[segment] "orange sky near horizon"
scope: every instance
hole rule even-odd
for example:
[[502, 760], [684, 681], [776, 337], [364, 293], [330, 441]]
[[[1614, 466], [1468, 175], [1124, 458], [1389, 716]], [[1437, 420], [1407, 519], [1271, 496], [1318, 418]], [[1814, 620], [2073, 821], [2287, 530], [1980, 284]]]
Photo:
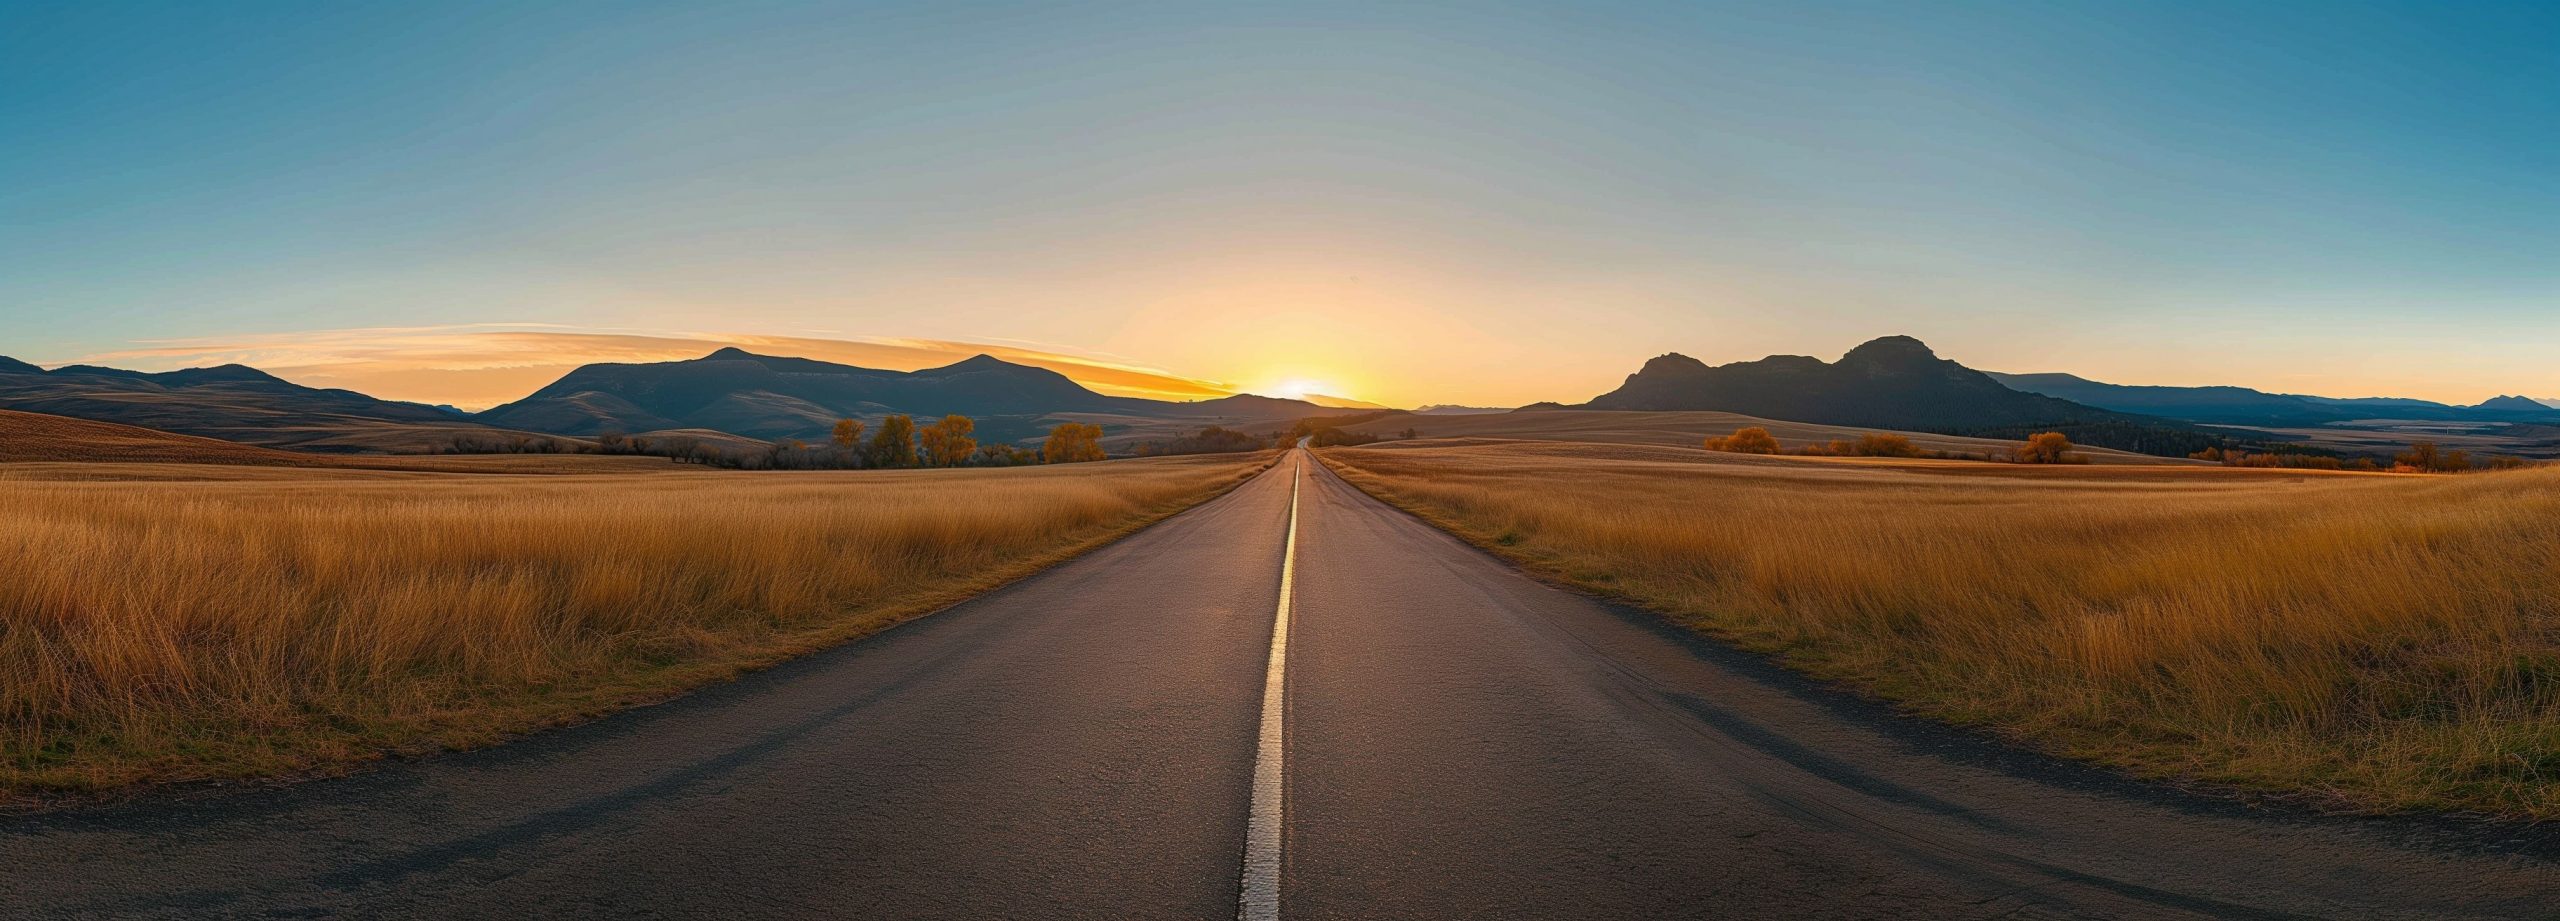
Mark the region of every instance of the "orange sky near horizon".
[[738, 334], [581, 330], [540, 326], [483, 326], [359, 329], [230, 338], [162, 341], [86, 356], [74, 362], [157, 370], [235, 363], [256, 367], [305, 386], [348, 389], [387, 399], [451, 405], [476, 411], [524, 397], [582, 365], [594, 363], [646, 363], [692, 359], [731, 346], [762, 354], [810, 358], [860, 366], [903, 371], [946, 365], [980, 354], [1057, 371], [1103, 393], [1179, 401], [1214, 398], [1238, 392], [1231, 384], [1185, 377], [1108, 358], [1065, 354], [1021, 345], [916, 339], [857, 340]]
[[[1437, 402], [1506, 407], [1547, 400], [1575, 403], [1607, 391], [1654, 354], [1677, 350], [1716, 364], [1777, 354], [1809, 353], [1829, 361], [1864, 338], [1844, 338], [1823, 348], [1778, 348], [1740, 353], [1682, 347], [1624, 349], [1611, 363], [1538, 359], [1539, 346], [1500, 336], [1498, 331], [1457, 327], [1444, 315], [1390, 331], [1356, 306], [1341, 317], [1241, 309], [1221, 314], [1207, 362], [1235, 372], [1221, 377], [1175, 372], [1129, 356], [1039, 343], [579, 328], [544, 324], [496, 324], [331, 330], [216, 338], [157, 340], [40, 364], [98, 364], [154, 371], [232, 363], [246, 364], [306, 386], [349, 389], [388, 399], [451, 405], [476, 411], [524, 397], [585, 363], [660, 362], [697, 358], [723, 347], [893, 370], [912, 370], [949, 364], [980, 353], [1060, 372], [1101, 393], [1178, 401], [1209, 399], [1243, 392], [1292, 397], [1319, 395], [1409, 408]], [[2378, 374], [2361, 382], [2299, 380], [2237, 368], [2230, 375], [2173, 382], [2180, 385], [2236, 383], [2265, 390], [2337, 396], [2409, 396], [2467, 405], [2510, 391], [2491, 387], [2471, 393]], [[1986, 370], [2063, 370], [2111, 383], [2161, 383], [2092, 369], [1985, 361], [1931, 339], [1940, 354]], [[1470, 348], [1483, 360], [1451, 362]], [[1142, 344], [1152, 336], [1120, 336]]]

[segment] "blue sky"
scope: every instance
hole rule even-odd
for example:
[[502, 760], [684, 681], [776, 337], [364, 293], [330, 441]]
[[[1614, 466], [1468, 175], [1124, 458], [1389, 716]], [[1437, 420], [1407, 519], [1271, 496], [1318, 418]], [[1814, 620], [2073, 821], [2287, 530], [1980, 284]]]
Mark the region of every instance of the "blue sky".
[[[460, 331], [523, 322], [581, 331], [1004, 342], [1265, 390], [1293, 380], [1367, 399], [1501, 403], [1588, 398], [1662, 350], [1721, 362], [1779, 352], [1832, 356], [1871, 336], [1907, 332], [1979, 368], [2074, 371], [2097, 379], [2477, 400], [2499, 392], [2560, 393], [2560, 6], [2483, 4], [1098, 4], [28, 4], [0, 0], [0, 353], [53, 363], [101, 355], [260, 355], [294, 368], [368, 361], [345, 330]], [[413, 399], [458, 377], [374, 377]], [[564, 343], [559, 362], [606, 357]]]

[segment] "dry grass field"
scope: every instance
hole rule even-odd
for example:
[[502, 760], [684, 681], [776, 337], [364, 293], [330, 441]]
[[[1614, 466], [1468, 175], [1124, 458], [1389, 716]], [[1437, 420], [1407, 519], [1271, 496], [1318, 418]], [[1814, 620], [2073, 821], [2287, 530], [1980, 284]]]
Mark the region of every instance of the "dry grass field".
[[2038, 747], [2143, 773], [2283, 792], [2323, 806], [2361, 810], [2450, 809], [2541, 819], [2560, 818], [2560, 469], [2448, 476], [2161, 467], [2062, 467], [1834, 458], [1743, 458], [1680, 448], [1517, 443], [1325, 449], [1321, 456], [1354, 483], [1544, 575], [1646, 606], [1817, 676], [1839, 680], [1931, 716], [1993, 729]]
[[0, 462], [50, 461], [55, 462], [121, 461], [302, 467], [329, 466], [327, 458], [207, 438], [174, 434], [136, 427], [36, 413], [0, 410]]
[[807, 473], [730, 473], [654, 463], [649, 472], [514, 475], [142, 464], [0, 464], [0, 721], [0, 802], [142, 781], [229, 778], [328, 770], [384, 754], [467, 746], [657, 698], [886, 626], [1029, 573], [1223, 491], [1270, 462], [1267, 454], [1137, 460], [1037, 468]]
[[2404, 450], [2415, 440], [2430, 440], [2449, 450], [2464, 450], [2476, 456], [2506, 455], [2544, 459], [2560, 457], [2560, 430], [2548, 425], [2419, 421], [2365, 420], [2328, 426], [2294, 428], [2217, 426], [2239, 437], [2267, 440], [2344, 453], [2388, 456]]
[[[1395, 413], [1342, 426], [1347, 429], [1389, 437], [1411, 428], [1423, 439], [1493, 439], [1698, 447], [1706, 437], [1727, 436], [1742, 427], [1764, 427], [1788, 450], [1873, 434], [1900, 434], [1923, 450], [1968, 454], [2007, 451], [2016, 442], [1918, 432], [1904, 432], [1764, 419], [1734, 413], [1703, 411], [1651, 412], [1588, 410], [1544, 410], [1536, 411], [1459, 415]], [[2184, 466], [2195, 462], [2107, 449], [2083, 449], [2082, 455], [2092, 463]]]
[[[12, 464], [16, 476], [33, 476], [35, 464], [54, 465], [43, 474], [50, 477], [128, 479], [140, 476], [181, 479], [230, 475], [209, 466], [326, 468], [364, 470], [470, 473], [583, 473], [668, 471], [679, 467], [661, 457], [552, 454], [449, 455], [325, 454], [305, 453], [85, 419], [0, 409], [0, 464]], [[134, 465], [166, 465], [155, 472]], [[242, 471], [237, 476], [258, 476], [254, 471]]]

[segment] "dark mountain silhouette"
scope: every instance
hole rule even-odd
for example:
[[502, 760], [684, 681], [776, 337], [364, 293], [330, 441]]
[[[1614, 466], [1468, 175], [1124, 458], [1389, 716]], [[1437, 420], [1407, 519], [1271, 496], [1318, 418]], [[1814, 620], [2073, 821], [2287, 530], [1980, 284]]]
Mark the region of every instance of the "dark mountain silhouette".
[[1308, 402], [1243, 395], [1187, 404], [1098, 394], [1057, 372], [981, 355], [947, 366], [903, 373], [799, 358], [759, 355], [728, 347], [700, 359], [646, 364], [593, 364], [578, 369], [524, 399], [479, 414], [477, 420], [501, 427], [577, 435], [675, 428], [709, 429], [760, 438], [823, 438], [841, 418], [871, 419], [896, 412], [929, 419], [957, 413], [978, 420], [982, 441], [1027, 437], [1052, 418], [1069, 415], [1232, 423], [1272, 422], [1322, 414], [1326, 410]]
[[424, 447], [461, 431], [483, 431], [484, 427], [431, 406], [377, 399], [354, 391], [304, 387], [238, 364], [155, 373], [84, 365], [67, 366], [49, 371], [21, 361], [0, 357], [0, 408], [105, 422], [260, 445], [323, 451], [352, 452]]
[[2467, 408], [2475, 411], [2497, 413], [2514, 413], [2537, 414], [2560, 419], [2560, 411], [2539, 401], [2519, 395], [2502, 395]]
[[2050, 396], [2101, 408], [2213, 424], [2287, 426], [2316, 425], [2356, 417], [2357, 413], [2335, 405], [2298, 396], [2269, 393], [2235, 386], [2178, 387], [2105, 384], [2065, 373], [2007, 374], [1988, 372], [1990, 377], [2016, 390]]
[[1991, 373], [1991, 377], [2014, 389], [2059, 398], [2111, 410], [2146, 414], [2207, 424], [2288, 427], [2316, 426], [2370, 419], [2482, 422], [2560, 422], [2560, 411], [2525, 397], [2502, 396], [2471, 407], [2404, 398], [2339, 398], [2271, 393], [2235, 386], [2172, 387], [2115, 385], [2059, 373], [2017, 374]]
[[1675, 352], [1651, 360], [1619, 388], [1584, 405], [1591, 409], [1665, 411], [1708, 410], [1811, 423], [1918, 431], [1959, 432], [2025, 426], [2142, 421], [2139, 417], [2011, 389], [1990, 376], [1934, 354], [1925, 344], [1907, 336], [1889, 336], [1863, 344], [1832, 363], [1805, 356], [1777, 356], [1713, 367]]

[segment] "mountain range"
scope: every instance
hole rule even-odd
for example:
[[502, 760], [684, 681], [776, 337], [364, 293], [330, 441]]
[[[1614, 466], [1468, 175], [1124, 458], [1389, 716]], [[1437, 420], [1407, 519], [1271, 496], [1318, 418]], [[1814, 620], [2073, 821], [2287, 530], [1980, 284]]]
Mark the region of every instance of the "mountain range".
[[2172, 387], [2107, 384], [2064, 373], [2008, 374], [1992, 373], [1988, 376], [2013, 389], [2121, 412], [2146, 414], [2216, 425], [2299, 427], [2378, 419], [2499, 423], [2560, 423], [2560, 409], [2520, 396], [2501, 396], [2475, 405], [2463, 406], [2403, 398], [2336, 398], [2272, 393], [2235, 386]]
[[[981, 441], [1023, 441], [1062, 421], [1102, 423], [1119, 444], [1178, 437], [1208, 424], [1257, 428], [1340, 411], [1335, 397], [1298, 401], [1245, 394], [1191, 403], [1099, 394], [1054, 371], [981, 356], [934, 369], [891, 371], [725, 348], [694, 360], [584, 365], [523, 399], [476, 414], [293, 384], [242, 364], [156, 373], [77, 365], [50, 370], [0, 357], [0, 407], [306, 451], [371, 452], [414, 450], [497, 434], [506, 439], [672, 434], [745, 444], [777, 439], [823, 440], [839, 419], [962, 414], [977, 420]], [[2364, 420], [2514, 424], [2519, 432], [2560, 424], [2560, 409], [2512, 395], [2469, 407], [2393, 398], [2346, 399], [2269, 393], [2240, 387], [2154, 387], [2105, 384], [2066, 374], [2003, 374], [1980, 371], [1938, 356], [1918, 339], [1891, 335], [1859, 345], [1835, 362], [1785, 355], [1715, 366], [1673, 352], [1653, 358], [1615, 389], [1576, 408], [1595, 410], [1714, 411], [1815, 424], [2000, 437], [2052, 427], [2094, 444], [2175, 455], [2213, 437], [2193, 425], [2293, 428], [2365, 425]], [[1421, 415], [1534, 411], [1569, 407], [1542, 402], [1516, 410], [1431, 405]]]
[[479, 431], [487, 427], [451, 410], [411, 403], [382, 400], [353, 391], [304, 387], [240, 364], [154, 373], [74, 364], [51, 370], [0, 356], [0, 408], [99, 421], [265, 446], [343, 453], [370, 452], [446, 439], [456, 432]]
[[525, 398], [478, 414], [476, 420], [500, 427], [574, 435], [678, 429], [708, 429], [757, 438], [823, 439], [842, 418], [873, 419], [896, 412], [929, 419], [957, 413], [974, 418], [983, 439], [1010, 440], [1028, 437], [1069, 416], [1196, 423], [1251, 424], [1288, 421], [1325, 412], [1324, 408], [1305, 401], [1243, 395], [1193, 402], [1175, 402], [1097, 394], [1057, 372], [980, 355], [948, 366], [906, 372], [872, 369], [801, 358], [759, 355], [726, 347], [699, 359], [643, 364], [592, 364], [580, 368]]
[[382, 400], [352, 391], [303, 387], [239, 364], [156, 373], [77, 364], [51, 370], [0, 356], [0, 407], [275, 447], [341, 452], [421, 450], [462, 438], [590, 436], [605, 432], [723, 434], [761, 440], [825, 438], [842, 417], [871, 421], [896, 412], [929, 419], [955, 413], [976, 418], [981, 440], [1010, 441], [1036, 437], [1058, 421], [1102, 422], [1121, 437], [1172, 437], [1212, 423], [1231, 426], [1283, 423], [1329, 411], [1315, 402], [1243, 395], [1187, 403], [1101, 395], [1056, 372], [981, 355], [951, 365], [910, 372], [873, 369], [801, 358], [759, 355], [728, 347], [698, 359], [640, 364], [608, 363], [582, 366], [526, 398], [476, 414], [421, 404]]
[[1714, 367], [1676, 352], [1653, 358], [1615, 390], [1584, 403], [1586, 409], [1660, 411], [1709, 410], [1819, 424], [1927, 431], [1968, 431], [2016, 426], [2145, 421], [2136, 416], [2012, 388], [1989, 375], [1936, 355], [1926, 344], [1908, 336], [1889, 336], [1864, 343], [1832, 363], [1805, 356], [1782, 355]]

